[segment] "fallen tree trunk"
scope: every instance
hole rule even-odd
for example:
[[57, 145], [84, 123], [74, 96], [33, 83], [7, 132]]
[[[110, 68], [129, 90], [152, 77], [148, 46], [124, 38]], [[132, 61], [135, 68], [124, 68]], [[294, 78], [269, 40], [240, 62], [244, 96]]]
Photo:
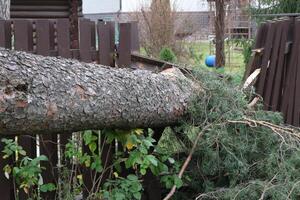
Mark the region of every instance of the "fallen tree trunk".
[[149, 127], [161, 127], [176, 123], [186, 112], [187, 106], [195, 93], [202, 90], [195, 83], [176, 70], [170, 70], [176, 72], [163, 72], [158, 74], [142, 70], [118, 69], [92, 64], [81, 63], [75, 60], [59, 59], [51, 57], [45, 57], [19, 52], [0, 49], [0, 135], [58, 133], [73, 132], [87, 129]]

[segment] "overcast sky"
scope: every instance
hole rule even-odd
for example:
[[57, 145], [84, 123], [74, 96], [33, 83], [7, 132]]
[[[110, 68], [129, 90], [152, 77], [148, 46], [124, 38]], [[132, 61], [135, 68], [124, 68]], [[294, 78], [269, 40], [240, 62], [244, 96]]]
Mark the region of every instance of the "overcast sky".
[[[113, 12], [117, 12], [119, 9], [119, 4], [120, 0], [83, 0], [83, 12], [86, 13], [94, 13]], [[178, 11], [201, 11], [206, 10], [208, 9], [206, 5], [207, 5], [206, 0], [170, 0], [176, 2], [176, 7]], [[142, 5], [147, 5], [152, 0], [122, 0], [123, 4], [123, 8], [122, 11], [125, 12], [133, 11], [138, 10], [138, 8]]]

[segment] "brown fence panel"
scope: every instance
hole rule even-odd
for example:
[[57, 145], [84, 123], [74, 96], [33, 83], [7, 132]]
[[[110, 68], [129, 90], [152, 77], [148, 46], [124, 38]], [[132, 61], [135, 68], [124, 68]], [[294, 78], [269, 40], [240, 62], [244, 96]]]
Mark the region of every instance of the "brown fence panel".
[[68, 19], [58, 19], [56, 23], [57, 41], [57, 46], [58, 56], [60, 56], [66, 58], [71, 58], [70, 43], [70, 24]]
[[119, 27], [120, 31], [119, 45], [118, 50], [118, 67], [129, 67], [131, 63], [131, 23], [120, 23]]
[[0, 20], [0, 47], [2, 47], [6, 48], [11, 49], [11, 21], [7, 20]]
[[135, 22], [131, 22], [131, 50], [137, 52], [141, 51], [140, 50], [139, 36], [138, 23], [139, 22], [133, 21]]
[[264, 109], [269, 110], [271, 109], [271, 100], [273, 92], [273, 88], [275, 79], [275, 76], [276, 70], [278, 66], [278, 61], [280, 50], [280, 48], [285, 48], [280, 46], [281, 45], [281, 41], [283, 30], [283, 26], [286, 21], [277, 21], [275, 25], [276, 27], [273, 47], [271, 53], [268, 70], [267, 80], [265, 84], [264, 101]]
[[297, 53], [300, 42], [298, 35], [299, 35], [299, 26], [294, 26], [293, 37], [293, 43], [291, 51], [291, 54], [289, 58], [289, 62], [288, 62], [286, 75], [284, 92], [283, 105], [282, 110], [284, 114], [286, 122], [291, 125], [293, 121], [294, 109], [295, 92], [296, 84], [296, 75], [297, 71], [296, 66], [297, 65], [298, 53]]
[[54, 35], [54, 33], [51, 33], [50, 30], [54, 30], [50, 28], [51, 22], [50, 20], [37, 20], [36, 23], [36, 53], [39, 55], [48, 56], [50, 55], [51, 43], [52, 43], [51, 39], [51, 35]]
[[92, 31], [91, 25], [91, 21], [90, 21], [86, 19], [82, 19], [81, 21], [80, 19], [80, 38], [79, 42], [80, 54], [80, 60], [84, 62], [92, 62], [92, 56], [91, 52], [92, 48], [91, 41], [92, 41], [91, 37]]
[[30, 20], [15, 20], [14, 23], [14, 34], [15, 40], [14, 45], [15, 43], [15, 49], [18, 50], [22, 51], [31, 52], [33, 51], [33, 34], [32, 21]]
[[[40, 140], [40, 154], [43, 155], [47, 156], [48, 160], [41, 163], [41, 167], [44, 167], [45, 169], [42, 173], [43, 180], [44, 184], [51, 183], [57, 185], [58, 173], [57, 165], [58, 161], [58, 156], [57, 139], [57, 135], [50, 134], [44, 134], [46, 135], [41, 135], [39, 136]], [[51, 191], [53, 192], [41, 193], [42, 200], [54, 200], [56, 197], [56, 191]]]
[[[3, 155], [2, 151], [3, 149], [3, 144], [1, 141], [4, 137], [0, 137], [0, 158], [1, 158], [0, 163], [0, 171], [1, 169], [0, 178], [0, 188], [1, 200], [15, 200], [14, 195], [13, 178], [7, 179], [4, 174], [3, 169], [7, 164], [9, 165], [13, 163], [12, 159], [2, 159]], [[14, 137], [5, 137], [7, 139], [14, 139]]]
[[300, 118], [299, 114], [300, 110], [300, 72], [300, 34], [299, 35], [300, 29], [300, 18], [298, 18], [295, 23], [295, 28], [297, 32], [297, 36], [296, 34], [295, 37], [296, 43], [295, 44], [297, 48], [296, 51], [296, 55], [297, 59], [295, 62], [296, 74], [295, 91], [294, 109], [293, 123], [292, 124], [296, 126], [300, 126]]
[[[114, 34], [114, 29], [110, 28], [115, 25], [114, 24], [113, 22], [98, 22], [97, 27], [98, 40], [99, 58], [99, 64], [114, 67], [114, 60], [113, 56], [114, 52], [114, 47], [115, 39]], [[112, 31], [113, 29], [113, 33]]]
[[283, 31], [281, 41], [281, 46], [278, 60], [276, 73], [275, 77], [275, 81], [273, 89], [273, 95], [270, 103], [271, 109], [272, 111], [276, 111], [280, 110], [280, 107], [282, 96], [283, 98], [282, 93], [284, 77], [284, 70], [287, 66], [286, 65], [287, 58], [286, 45], [288, 41], [288, 34], [291, 28], [291, 20], [287, 20], [283, 25]]

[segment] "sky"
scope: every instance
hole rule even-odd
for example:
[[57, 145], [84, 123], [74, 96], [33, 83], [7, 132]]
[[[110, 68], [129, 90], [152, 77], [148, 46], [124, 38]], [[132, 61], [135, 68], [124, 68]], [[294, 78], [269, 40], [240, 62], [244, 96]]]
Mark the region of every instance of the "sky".
[[[83, 11], [85, 14], [90, 13], [94, 13], [113, 12], [117, 12], [119, 9], [119, 4], [120, 0], [83, 0]], [[176, 2], [176, 10], [181, 11], [201, 11], [206, 10], [208, 9], [206, 5], [207, 5], [206, 0], [170, 0], [174, 2]], [[139, 9], [141, 5], [149, 5], [150, 0], [122, 0], [123, 7], [122, 11], [124, 12], [128, 12], [138, 10], [138, 7]]]

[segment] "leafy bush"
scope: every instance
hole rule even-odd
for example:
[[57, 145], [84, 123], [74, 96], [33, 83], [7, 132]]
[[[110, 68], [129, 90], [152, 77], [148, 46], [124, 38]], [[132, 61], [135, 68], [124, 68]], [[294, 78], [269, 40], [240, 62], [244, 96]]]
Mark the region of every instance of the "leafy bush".
[[159, 55], [160, 59], [168, 62], [176, 62], [177, 59], [176, 56], [172, 50], [172, 49], [165, 47], [163, 48], [161, 49], [163, 50], [161, 50]]

